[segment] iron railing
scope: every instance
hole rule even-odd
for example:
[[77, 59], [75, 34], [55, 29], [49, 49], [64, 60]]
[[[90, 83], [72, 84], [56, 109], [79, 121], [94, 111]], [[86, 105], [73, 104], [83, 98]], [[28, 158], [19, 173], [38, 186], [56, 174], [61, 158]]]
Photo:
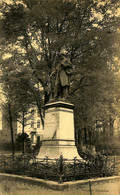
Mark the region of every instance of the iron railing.
[[116, 175], [118, 174], [118, 167], [119, 162], [116, 162], [116, 158], [114, 157], [106, 157], [102, 160], [96, 159], [92, 162], [79, 160], [77, 158], [71, 159], [64, 159], [62, 155], [57, 159], [50, 159], [47, 157], [43, 159], [27, 156], [15, 156], [14, 158], [11, 156], [0, 155], [0, 172], [8, 173], [13, 174], [22, 175], [44, 179], [50, 180], [57, 181], [61, 183], [62, 182], [74, 180], [87, 179], [96, 177], [100, 177]]

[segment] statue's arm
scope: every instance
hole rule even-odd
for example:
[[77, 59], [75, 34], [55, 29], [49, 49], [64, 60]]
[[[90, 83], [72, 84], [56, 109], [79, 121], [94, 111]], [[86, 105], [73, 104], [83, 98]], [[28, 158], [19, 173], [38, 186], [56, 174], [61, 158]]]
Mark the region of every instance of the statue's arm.
[[50, 78], [56, 74], [56, 70], [55, 70], [50, 74]]
[[69, 75], [73, 74], [72, 73], [72, 68], [68, 68], [67, 70], [66, 68], [66, 73]]

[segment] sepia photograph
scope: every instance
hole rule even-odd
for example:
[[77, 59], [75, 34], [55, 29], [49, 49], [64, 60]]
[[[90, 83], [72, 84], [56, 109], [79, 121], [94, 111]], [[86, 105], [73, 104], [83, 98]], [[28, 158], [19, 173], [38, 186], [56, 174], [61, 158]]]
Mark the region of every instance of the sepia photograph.
[[103, 195], [120, 195], [120, 0], [0, 0], [0, 195]]

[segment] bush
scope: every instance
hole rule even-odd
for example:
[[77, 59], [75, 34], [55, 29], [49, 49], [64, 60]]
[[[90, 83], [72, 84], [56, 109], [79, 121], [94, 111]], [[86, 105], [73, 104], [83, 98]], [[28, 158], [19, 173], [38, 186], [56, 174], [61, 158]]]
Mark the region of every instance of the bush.
[[111, 141], [106, 144], [102, 144], [102, 143], [96, 146], [96, 150], [101, 152], [101, 154], [103, 150], [105, 154], [110, 156], [119, 155], [120, 155], [120, 143], [116, 141]]
[[9, 142], [7, 143], [0, 143], [0, 151], [2, 152], [7, 151], [11, 151], [11, 143]]
[[105, 155], [103, 155], [99, 152], [93, 152], [89, 149], [84, 149], [83, 151], [82, 149], [80, 156], [88, 163], [90, 170], [91, 173], [97, 173], [97, 176], [109, 176], [113, 175], [115, 170], [114, 169], [114, 163], [113, 159]]

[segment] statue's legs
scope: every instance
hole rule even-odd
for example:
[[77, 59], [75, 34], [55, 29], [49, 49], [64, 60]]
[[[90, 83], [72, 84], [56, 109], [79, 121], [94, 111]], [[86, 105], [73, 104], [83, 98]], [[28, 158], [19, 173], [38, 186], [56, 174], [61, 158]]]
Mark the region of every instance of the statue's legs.
[[54, 99], [56, 100], [60, 98], [66, 98], [68, 95], [69, 86], [62, 86], [59, 84], [55, 86], [54, 91]]
[[63, 89], [63, 97], [67, 97], [68, 95], [69, 86], [64, 86]]
[[58, 99], [58, 97], [59, 85], [55, 85], [54, 92], [54, 99]]

